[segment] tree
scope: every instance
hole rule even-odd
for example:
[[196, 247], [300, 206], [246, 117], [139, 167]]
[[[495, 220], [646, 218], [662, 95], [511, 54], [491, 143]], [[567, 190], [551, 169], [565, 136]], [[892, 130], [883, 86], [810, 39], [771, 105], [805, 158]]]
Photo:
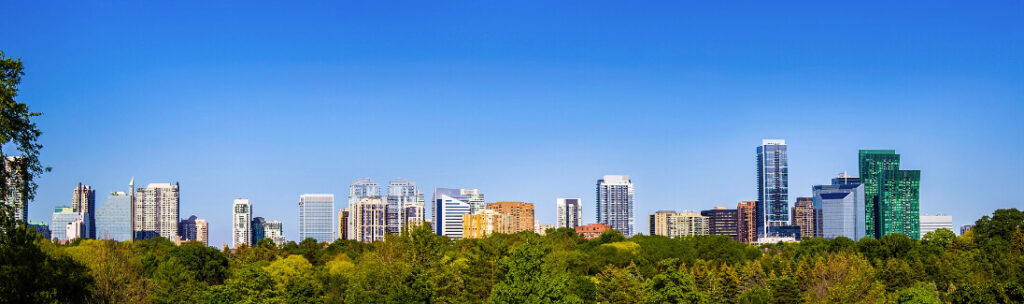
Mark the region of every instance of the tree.
[[801, 303], [800, 290], [796, 282], [793, 278], [784, 275], [771, 280], [770, 283], [771, 299], [772, 297], [771, 303], [776, 304], [790, 304]]
[[497, 266], [504, 275], [504, 279], [493, 287], [490, 299], [490, 303], [582, 303], [583, 299], [580, 295], [564, 292], [569, 288], [570, 282], [569, 278], [563, 274], [552, 277], [543, 271], [543, 257], [546, 251], [539, 245], [526, 243], [518, 246], [507, 256], [500, 259]]
[[646, 303], [708, 303], [708, 299], [706, 295], [698, 291], [693, 280], [692, 276], [679, 270], [678, 259], [671, 258], [659, 262], [658, 266], [663, 270], [645, 283], [645, 288], [646, 296], [643, 302]]
[[598, 282], [596, 287], [597, 291], [597, 299], [602, 303], [633, 303], [644, 297], [643, 282], [643, 278], [634, 264], [630, 264], [627, 268], [618, 268], [610, 265], [603, 271], [597, 274], [596, 278]]

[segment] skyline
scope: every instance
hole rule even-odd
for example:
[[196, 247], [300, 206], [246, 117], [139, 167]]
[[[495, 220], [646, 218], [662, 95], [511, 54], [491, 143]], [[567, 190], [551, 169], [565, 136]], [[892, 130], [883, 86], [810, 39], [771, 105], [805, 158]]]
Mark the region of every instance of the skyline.
[[[580, 197], [583, 204], [583, 223], [595, 222], [594, 183], [604, 175], [627, 174], [636, 186], [636, 217], [661, 209], [698, 211], [757, 199], [753, 151], [762, 138], [783, 138], [789, 146], [789, 206], [841, 172], [857, 172], [858, 149], [894, 149], [902, 155], [901, 167], [921, 171], [921, 214], [953, 214], [955, 227], [970, 223], [994, 209], [1021, 206], [1021, 201], [1001, 189], [1016, 189], [1024, 168], [1024, 131], [1018, 120], [1024, 116], [1024, 58], [1022, 4], [962, 6], [928, 2], [849, 7], [828, 3], [780, 4], [752, 3], [740, 9], [717, 4], [647, 3], [622, 7], [579, 4], [474, 4], [457, 9], [441, 4], [389, 5], [312, 4], [308, 6], [205, 4], [185, 9], [162, 3], [130, 4], [119, 7], [73, 3], [43, 10], [40, 3], [12, 3], [0, 26], [15, 30], [0, 39], [6, 55], [24, 60], [25, 72], [18, 99], [37, 112], [43, 163], [54, 170], [39, 177], [39, 194], [29, 206], [29, 220], [47, 222], [55, 205], [69, 205], [77, 182], [92, 186], [102, 207], [109, 192], [125, 191], [132, 176], [139, 185], [181, 182], [181, 219], [194, 214], [210, 222], [210, 245], [230, 243], [231, 202], [240, 197], [251, 199], [253, 215], [281, 221], [288, 240], [298, 237], [298, 197], [304, 193], [335, 193], [335, 209], [342, 209], [350, 182], [368, 176], [381, 183], [400, 178], [412, 179], [428, 197], [435, 188], [479, 188], [489, 201], [534, 202], [540, 223], [554, 224], [556, 197]], [[633, 230], [648, 231], [646, 221], [639, 220]]]

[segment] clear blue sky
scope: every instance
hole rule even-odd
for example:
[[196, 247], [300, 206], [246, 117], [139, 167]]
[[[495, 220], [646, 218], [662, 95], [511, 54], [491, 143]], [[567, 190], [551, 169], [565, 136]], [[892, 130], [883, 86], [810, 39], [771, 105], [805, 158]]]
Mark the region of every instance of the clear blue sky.
[[69, 204], [73, 187], [80, 181], [97, 188], [101, 205], [110, 191], [125, 191], [132, 175], [139, 184], [180, 181], [182, 218], [194, 214], [211, 221], [211, 246], [230, 241], [231, 199], [247, 196], [254, 205], [254, 215], [283, 221], [287, 238], [297, 238], [297, 200], [301, 193], [332, 192], [342, 209], [350, 181], [368, 176], [383, 184], [397, 177], [415, 180], [429, 199], [434, 187], [480, 188], [489, 201], [518, 200], [536, 203], [541, 223], [553, 223], [555, 197], [583, 197], [586, 222], [594, 221], [594, 183], [604, 174], [629, 174], [636, 185], [636, 230], [647, 231], [646, 214], [659, 209], [698, 210], [755, 199], [754, 151], [762, 138], [784, 138], [789, 142], [791, 198], [810, 195], [811, 185], [826, 183], [839, 171], [857, 172], [857, 149], [896, 149], [905, 168], [922, 170], [921, 213], [953, 215], [957, 227], [999, 208], [1024, 206], [1019, 191], [1024, 185], [1024, 1], [971, 3], [935, 1], [824, 3], [818, 1], [729, 3], [625, 2], [464, 2], [253, 4], [248, 2], [91, 4], [21, 1], [4, 4], [0, 49], [25, 61], [26, 73], [18, 100], [41, 112], [43, 161], [54, 169], [39, 180], [39, 195], [30, 208], [30, 219], [49, 222], [53, 206]]

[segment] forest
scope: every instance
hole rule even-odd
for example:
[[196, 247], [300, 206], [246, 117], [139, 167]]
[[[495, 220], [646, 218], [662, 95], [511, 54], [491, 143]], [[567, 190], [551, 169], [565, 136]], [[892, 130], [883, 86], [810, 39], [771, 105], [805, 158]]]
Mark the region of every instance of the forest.
[[193, 242], [177, 246], [163, 238], [131, 242], [80, 239], [60, 247], [23, 227], [7, 227], [0, 243], [0, 303], [485, 303], [1019, 303], [1024, 302], [1024, 213], [1016, 209], [1001, 209], [981, 219], [962, 237], [942, 228], [917, 240], [895, 233], [879, 239], [808, 238], [796, 243], [784, 243], [755, 247], [721, 235], [672, 238], [641, 235], [626, 238], [612, 231], [590, 241], [565, 228], [548, 230], [544, 236], [531, 232], [492, 235], [486, 238], [453, 240], [433, 234], [425, 225], [371, 244], [343, 240], [321, 244], [309, 239], [279, 247], [266, 238], [253, 247], [217, 249]]

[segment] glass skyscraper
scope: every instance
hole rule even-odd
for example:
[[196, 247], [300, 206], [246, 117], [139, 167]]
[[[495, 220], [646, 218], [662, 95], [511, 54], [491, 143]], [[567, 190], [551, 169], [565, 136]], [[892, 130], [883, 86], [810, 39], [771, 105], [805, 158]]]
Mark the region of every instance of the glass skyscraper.
[[900, 155], [893, 150], [859, 150], [859, 159], [860, 181], [864, 184], [865, 198], [865, 218], [866, 236], [878, 238], [891, 233], [900, 233], [915, 239], [919, 239], [920, 233], [919, 223], [920, 219], [919, 208], [920, 170], [900, 170]]
[[256, 247], [260, 240], [266, 238], [266, 231], [267, 223], [265, 219], [261, 217], [254, 217], [251, 222], [251, 246]]
[[634, 187], [629, 177], [625, 175], [606, 175], [601, 179], [597, 181], [596, 201], [596, 219], [597, 223], [609, 225], [613, 229], [620, 231], [626, 237], [633, 235], [634, 217]]
[[334, 194], [304, 194], [300, 196], [299, 205], [299, 242], [308, 238], [312, 238], [320, 242], [332, 242], [337, 239], [334, 234]]
[[812, 198], [817, 216], [817, 232], [821, 237], [832, 239], [839, 237], [846, 237], [856, 241], [865, 236], [865, 209], [864, 186], [856, 183], [842, 183], [842, 180], [833, 179], [833, 185], [817, 185], [812, 187], [813, 194]]
[[119, 241], [127, 241], [131, 240], [131, 200], [127, 193], [123, 192], [115, 192], [108, 196], [106, 202], [98, 207], [96, 211], [96, 238]]
[[74, 211], [73, 207], [67, 206], [59, 206], [55, 208], [52, 216], [50, 225], [52, 237], [57, 239], [62, 242], [64, 242], [68, 240], [66, 233], [69, 225], [77, 220], [82, 218], [80, 213]]
[[758, 237], [777, 237], [784, 236], [779, 227], [788, 225], [788, 159], [787, 146], [785, 140], [779, 139], [763, 139], [761, 145], [756, 148], [756, 165], [758, 198], [756, 207], [757, 219]]

